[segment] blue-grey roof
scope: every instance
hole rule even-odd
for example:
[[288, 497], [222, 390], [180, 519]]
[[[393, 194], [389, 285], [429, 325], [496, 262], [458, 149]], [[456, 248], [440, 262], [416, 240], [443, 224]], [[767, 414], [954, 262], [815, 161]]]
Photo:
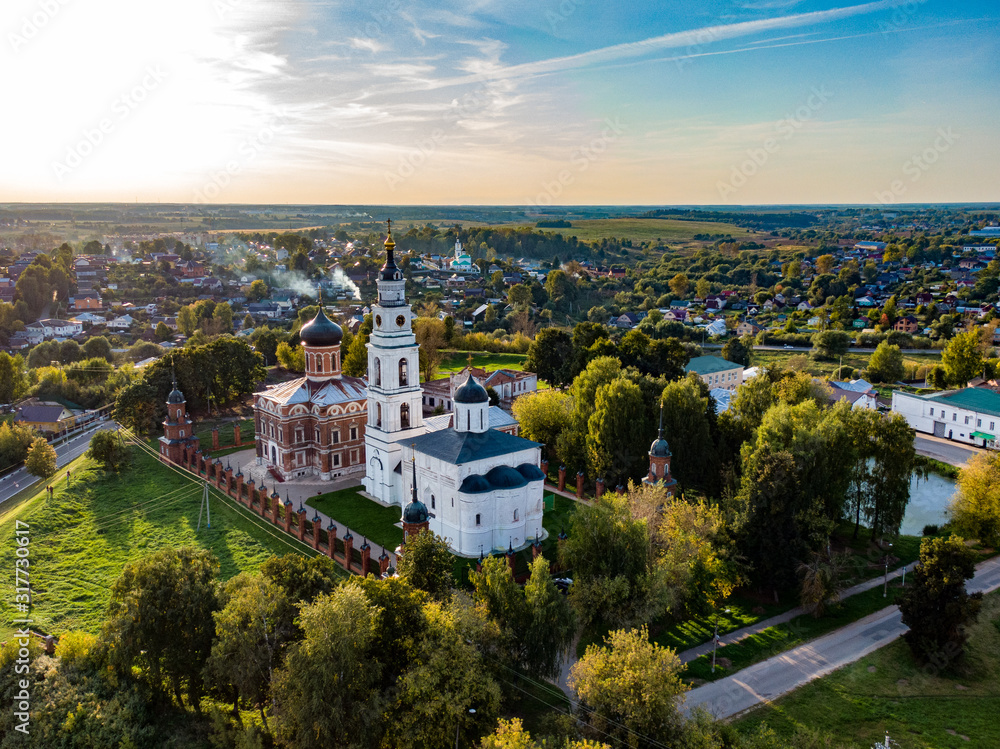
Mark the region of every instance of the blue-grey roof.
[[515, 469], [509, 466], [503, 465], [493, 467], [486, 475], [486, 479], [495, 487], [503, 489], [524, 487], [527, 482], [524, 476]]
[[543, 480], [545, 479], [545, 475], [538, 466], [530, 463], [525, 463], [518, 466], [517, 469], [527, 481]]
[[468, 432], [458, 432], [452, 429], [444, 429], [414, 438], [406, 438], [402, 441], [413, 445], [416, 451], [456, 465], [512, 453], [535, 447], [542, 447], [539, 443], [495, 430], [488, 430], [482, 433]]
[[490, 492], [493, 488], [487, 479], [481, 475], [477, 474], [472, 474], [464, 479], [459, 489], [460, 492], [470, 494]]
[[685, 368], [685, 372], [694, 372], [699, 375], [703, 375], [732, 370], [740, 367], [741, 365], [733, 363], [721, 358], [709, 355], [692, 358]]

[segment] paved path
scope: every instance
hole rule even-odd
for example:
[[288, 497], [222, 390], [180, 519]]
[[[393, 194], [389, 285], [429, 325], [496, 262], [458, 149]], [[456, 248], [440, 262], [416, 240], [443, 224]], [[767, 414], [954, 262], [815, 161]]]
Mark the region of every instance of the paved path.
[[[808, 613], [801, 607], [796, 607], [787, 611], [756, 623], [720, 636], [719, 654], [724, 656], [722, 649], [725, 645], [736, 643], [747, 637], [758, 633], [772, 626], [788, 622], [796, 617]], [[843, 592], [841, 598], [844, 599], [885, 584], [885, 576], [879, 576], [850, 587]], [[683, 663], [687, 663], [701, 656], [712, 652], [712, 644], [711, 640], [677, 654]], [[902, 576], [904, 568], [912, 572], [912, 564], [900, 568], [889, 573], [888, 579], [893, 580]]]
[[914, 443], [917, 454], [944, 462], [957, 467], [965, 467], [969, 459], [978, 453], [985, 452], [985, 448], [979, 448], [969, 445], [954, 442], [943, 438], [925, 434], [917, 433], [914, 439]]
[[[57, 456], [57, 466], [61, 468], [83, 454], [89, 447], [90, 439], [97, 430], [114, 430], [119, 426], [111, 420], [97, 423], [93, 428], [86, 431], [55, 448]], [[26, 488], [36, 485], [41, 481], [22, 467], [0, 479], [0, 504]], [[47, 481], [51, 484], [61, 480], [66, 481], [65, 473], [58, 472]]]
[[[760, 703], [772, 701], [813, 680], [851, 663], [897, 639], [907, 630], [897, 606], [891, 606], [840, 629], [789, 651], [749, 667], [721, 680], [698, 687], [686, 695], [685, 710], [689, 712], [700, 705], [718, 719], [734, 716]], [[978, 565], [976, 576], [966, 584], [970, 592], [990, 592], [1000, 588], [1000, 558], [993, 558]]]

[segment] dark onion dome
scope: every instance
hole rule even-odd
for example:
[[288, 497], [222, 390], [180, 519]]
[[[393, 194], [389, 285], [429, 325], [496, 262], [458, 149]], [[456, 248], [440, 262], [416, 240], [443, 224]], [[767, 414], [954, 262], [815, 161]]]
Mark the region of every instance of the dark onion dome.
[[379, 278], [384, 281], [398, 281], [402, 279], [402, 275], [394, 261], [394, 255], [395, 243], [392, 238], [390, 230], [384, 243], [386, 251], [386, 261], [381, 269]]
[[661, 436], [650, 445], [649, 455], [653, 457], [671, 457], [671, 453], [667, 441]]
[[459, 490], [460, 492], [470, 494], [490, 492], [493, 488], [488, 480], [480, 474], [471, 474], [463, 480]]
[[302, 327], [299, 333], [300, 339], [304, 345], [318, 347], [339, 345], [342, 341], [343, 333], [341, 327], [329, 319], [320, 305], [319, 312], [312, 320]]
[[517, 471], [528, 481], [543, 480], [545, 479], [545, 475], [538, 466], [529, 463], [525, 463], [517, 466]]
[[418, 524], [426, 522], [429, 518], [429, 514], [425, 505], [420, 501], [416, 499], [412, 499], [403, 509], [402, 517], [402, 521], [411, 524]]
[[168, 394], [167, 403], [170, 404], [180, 404], [185, 403], [185, 398], [177, 386], [176, 382], [174, 382], [172, 391]]
[[474, 379], [470, 370], [466, 380], [455, 392], [454, 398], [454, 402], [468, 404], [489, 402], [489, 397], [485, 388]]
[[516, 488], [524, 486], [527, 483], [524, 477], [515, 469], [505, 465], [501, 465], [493, 468], [486, 474], [486, 478], [494, 488], [501, 489]]

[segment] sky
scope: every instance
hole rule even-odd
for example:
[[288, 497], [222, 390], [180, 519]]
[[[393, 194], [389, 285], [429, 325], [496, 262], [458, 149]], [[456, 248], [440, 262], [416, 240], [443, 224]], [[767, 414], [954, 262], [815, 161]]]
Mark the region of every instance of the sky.
[[362, 2], [281, 0], [7, 0], [0, 12], [0, 63], [6, 104], [0, 120], [0, 202], [95, 201], [209, 203], [599, 205], [881, 203], [1000, 201], [1000, 5], [993, 0], [894, 0], [859, 3], [750, 0], [690, 2], [617, 0], [373, 0]]

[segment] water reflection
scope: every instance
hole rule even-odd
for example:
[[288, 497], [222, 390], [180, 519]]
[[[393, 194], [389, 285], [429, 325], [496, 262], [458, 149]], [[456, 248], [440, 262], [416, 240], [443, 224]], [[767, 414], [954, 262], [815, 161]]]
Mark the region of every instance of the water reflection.
[[911, 480], [910, 491], [910, 500], [899, 532], [906, 535], [921, 535], [924, 525], [941, 525], [947, 521], [946, 510], [956, 489], [955, 481], [931, 473], [926, 480], [914, 476]]

